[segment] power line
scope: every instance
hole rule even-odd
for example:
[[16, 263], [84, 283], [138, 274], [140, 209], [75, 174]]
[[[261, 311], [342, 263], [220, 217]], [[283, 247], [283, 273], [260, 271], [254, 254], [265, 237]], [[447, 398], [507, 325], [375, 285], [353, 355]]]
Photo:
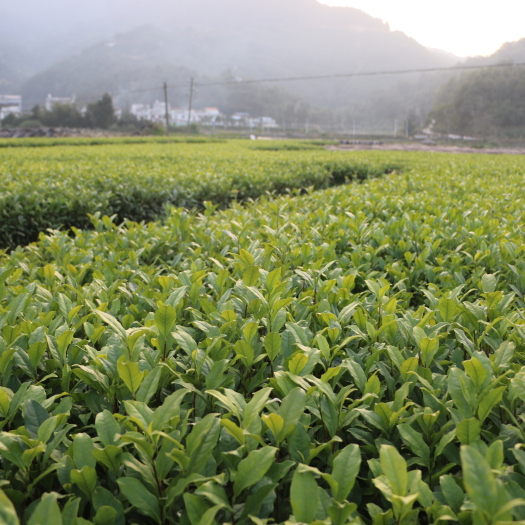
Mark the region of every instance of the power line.
[[[201, 87], [210, 87], [240, 85], [249, 85], [265, 83], [291, 82], [330, 79], [401, 75], [423, 73], [455, 71], [462, 71], [482, 69], [488, 69], [525, 66], [525, 62], [521, 63], [507, 63], [484, 65], [466, 65], [426, 68], [419, 69], [389, 70], [333, 74], [301, 76], [295, 77], [278, 77], [261, 79], [241, 80], [243, 79], [227, 81], [202, 83], [195, 82], [192, 77], [190, 90], [192, 95], [194, 88]], [[109, 93], [114, 97], [155, 91], [162, 92], [164, 86], [160, 85], [155, 87], [132, 90], [128, 90], [118, 93]], [[75, 98], [75, 102], [95, 100], [101, 96], [94, 95]], [[187, 88], [187, 84], [170, 85], [166, 89]]]
[[326, 75], [316, 75], [296, 77], [287, 77], [247, 80], [237, 80], [220, 82], [202, 83], [196, 84], [201, 87], [247, 84], [252, 84], [274, 82], [283, 82], [328, 79], [362, 77], [376, 76], [395, 75], [435, 72], [496, 68], [504, 67], [525, 66], [525, 63], [514, 63], [512, 64], [504, 64], [461, 66], [453, 66], [437, 68], [412, 69], [402, 70], [388, 70], [367, 72], [334, 74]]
[[[131, 90], [125, 90], [118, 93], [114, 93], [110, 91], [105, 91], [113, 97], [124, 96], [131, 94], [143, 93], [157, 91], [162, 92], [164, 86], [160, 85], [155, 87]], [[74, 103], [95, 101], [101, 98], [102, 95], [98, 94], [98, 95], [92, 94], [94, 95], [86, 95], [78, 97], [74, 97]], [[179, 84], [170, 86], [169, 85], [169, 89], [186, 88], [188, 84]], [[25, 101], [25, 105], [29, 105], [41, 103], [41, 100], [31, 99], [30, 98], [30, 102]]]

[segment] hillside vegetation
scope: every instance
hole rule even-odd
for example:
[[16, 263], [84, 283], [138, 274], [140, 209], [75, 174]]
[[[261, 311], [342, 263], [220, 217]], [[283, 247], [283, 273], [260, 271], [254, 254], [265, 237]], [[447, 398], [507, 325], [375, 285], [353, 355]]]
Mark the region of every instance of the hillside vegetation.
[[506, 137], [510, 138], [521, 137], [525, 136], [525, 68], [509, 66], [490, 70], [482, 70], [462, 75], [451, 80], [443, 86], [437, 96], [435, 108], [429, 117], [435, 120], [435, 127], [437, 131], [454, 133], [484, 138], [491, 137]]
[[[457, 59], [428, 49], [399, 31], [391, 31], [388, 25], [354, 8], [330, 7], [313, 0], [232, 0], [217, 2], [213, 0], [183, 0], [175, 3], [168, 0], [113, 1], [111, 11], [107, 2], [93, 1], [88, 7], [78, 0], [70, 2], [75, 8], [63, 9], [57, 6], [58, 16], [42, 24], [35, 19], [42, 7], [29, 0], [25, 0], [23, 9], [11, 5], [0, 21], [0, 32], [10, 36], [15, 46], [20, 37], [12, 34], [12, 27], [27, 27], [31, 36], [19, 44], [32, 47], [27, 55], [38, 64], [26, 66], [33, 72], [19, 85], [27, 108], [42, 102], [49, 93], [59, 96], [76, 95], [81, 105], [107, 92], [121, 95], [115, 102], [123, 108], [134, 102], [152, 102], [163, 97], [162, 83], [168, 81], [171, 105], [187, 107], [190, 76], [198, 82], [302, 76], [453, 65]], [[372, 126], [392, 130], [396, 118], [405, 118], [411, 108], [424, 115], [430, 108], [433, 88], [424, 82], [419, 85], [419, 76], [402, 78], [368, 78], [297, 82], [272, 86], [231, 86], [199, 88], [195, 95], [195, 107], [218, 106], [226, 115], [239, 111], [269, 116], [304, 129], [306, 122], [341, 126], [341, 118], [332, 116], [326, 109], [352, 109], [345, 126], [356, 117], [362, 126]], [[387, 112], [381, 102], [387, 95], [393, 98], [394, 116]], [[47, 9], [61, 2], [52, 0]]]

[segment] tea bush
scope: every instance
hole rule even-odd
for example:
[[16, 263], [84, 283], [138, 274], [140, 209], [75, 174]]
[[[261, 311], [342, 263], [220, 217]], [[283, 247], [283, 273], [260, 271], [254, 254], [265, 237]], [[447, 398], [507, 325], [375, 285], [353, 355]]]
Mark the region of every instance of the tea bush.
[[99, 214], [92, 218], [94, 231], [50, 232], [35, 244], [0, 257], [0, 523], [57, 524], [247, 524], [288, 523], [385, 525], [427, 523], [501, 524], [525, 521], [525, 313], [524, 162], [520, 157], [455, 157], [411, 154], [403, 157], [410, 171], [364, 183], [222, 209], [208, 202], [202, 212], [173, 209], [164, 224], [119, 223]]
[[359, 160], [345, 152], [316, 151], [320, 146], [308, 146], [315, 151], [287, 151], [280, 153], [252, 150], [249, 142], [190, 144], [166, 142], [162, 144], [149, 143], [141, 144], [114, 143], [117, 139], [92, 139], [108, 145], [77, 147], [63, 146], [32, 148], [0, 149], [0, 248], [11, 248], [37, 240], [39, 232], [52, 228], [87, 228], [91, 225], [88, 214], [99, 213], [117, 216], [118, 220], [152, 221], [163, 217], [167, 205], [201, 207], [206, 199], [225, 207], [233, 200], [255, 199], [267, 193], [284, 193], [312, 186], [317, 189], [382, 174], [401, 167], [391, 162]]

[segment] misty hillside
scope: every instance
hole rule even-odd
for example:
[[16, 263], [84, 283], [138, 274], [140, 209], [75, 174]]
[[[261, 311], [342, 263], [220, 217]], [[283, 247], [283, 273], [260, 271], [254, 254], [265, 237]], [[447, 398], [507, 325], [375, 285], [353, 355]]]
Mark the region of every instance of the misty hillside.
[[[34, 28], [35, 35], [42, 40], [41, 55], [49, 42], [63, 39], [62, 54], [69, 48], [70, 54], [28, 79], [21, 89], [27, 103], [39, 102], [50, 92], [57, 95], [94, 95], [108, 91], [116, 93], [160, 84], [165, 80], [178, 84], [192, 74], [200, 78], [215, 79], [227, 72], [242, 78], [256, 78], [361, 72], [382, 69], [416, 68], [448, 65], [455, 62], [455, 58], [426, 48], [400, 32], [392, 32], [386, 24], [356, 9], [324, 6], [313, 0], [191, 0], [181, 0], [175, 3], [165, 0], [117, 0], [106, 2], [95, 0], [81, 17], [77, 10], [64, 22], [65, 13], [60, 11], [59, 28]], [[285, 86], [313, 103], [337, 107], [346, 106], [368, 96], [371, 88], [381, 88], [385, 82], [392, 85], [392, 79], [356, 81], [310, 82]], [[76, 46], [91, 39], [97, 42], [80, 51]], [[49, 4], [66, 5], [62, 0], [51, 0]], [[34, 0], [21, 0], [20, 4], [34, 4]], [[73, 0], [68, 3], [79, 6], [80, 2]], [[51, 54], [57, 56], [55, 43]]]
[[506, 62], [521, 63], [525, 63], [525, 38], [512, 42], [508, 42], [504, 44], [493, 54], [487, 57], [480, 56], [467, 59], [467, 64], [477, 65], [480, 64], [484, 65], [489, 64], [497, 64]]
[[[222, 54], [221, 63], [231, 66], [231, 60], [242, 54], [242, 60], [253, 64], [247, 52], [255, 49], [276, 49], [289, 53], [290, 49], [280, 49], [278, 44], [307, 46], [308, 51], [318, 50], [323, 58], [333, 45], [341, 45], [355, 53], [360, 51], [360, 46], [370, 44], [369, 35], [385, 36], [386, 40], [371, 38], [380, 46], [390, 42], [386, 35], [391, 32], [382, 22], [355, 9], [330, 7], [319, 4], [316, 0], [179, 0], [175, 2], [171, 0], [77, 0], [17, 0], [2, 7], [0, 22], [0, 34], [22, 50], [31, 51], [26, 64], [35, 73], [85, 47], [103, 41], [112, 41], [116, 35], [149, 24], [180, 34], [197, 32], [200, 36], [219, 40], [221, 47], [215, 54]], [[403, 35], [395, 37], [394, 50], [419, 56], [420, 61], [434, 55]], [[297, 53], [304, 61], [310, 58], [304, 53]], [[173, 51], [186, 51], [188, 46]]]

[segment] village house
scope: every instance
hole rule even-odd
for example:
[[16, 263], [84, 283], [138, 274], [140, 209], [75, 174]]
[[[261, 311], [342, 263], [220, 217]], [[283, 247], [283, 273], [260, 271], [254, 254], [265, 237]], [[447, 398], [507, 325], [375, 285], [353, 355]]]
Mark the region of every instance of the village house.
[[0, 95], [0, 120], [4, 119], [7, 115], [12, 114], [19, 115], [22, 111], [22, 95]]
[[54, 97], [50, 94], [47, 95], [45, 102], [45, 109], [48, 111], [52, 111], [54, 105], [58, 104], [69, 105], [74, 104], [75, 102], [75, 97]]
[[[191, 111], [191, 118], [188, 109], [174, 108], [168, 107], [170, 125], [175, 126], [183, 126], [189, 123], [199, 123], [203, 125], [215, 125], [222, 116], [218, 108], [213, 108], [195, 109]], [[165, 103], [156, 100], [152, 105], [144, 104], [131, 104], [130, 112], [140, 120], [165, 123]]]

